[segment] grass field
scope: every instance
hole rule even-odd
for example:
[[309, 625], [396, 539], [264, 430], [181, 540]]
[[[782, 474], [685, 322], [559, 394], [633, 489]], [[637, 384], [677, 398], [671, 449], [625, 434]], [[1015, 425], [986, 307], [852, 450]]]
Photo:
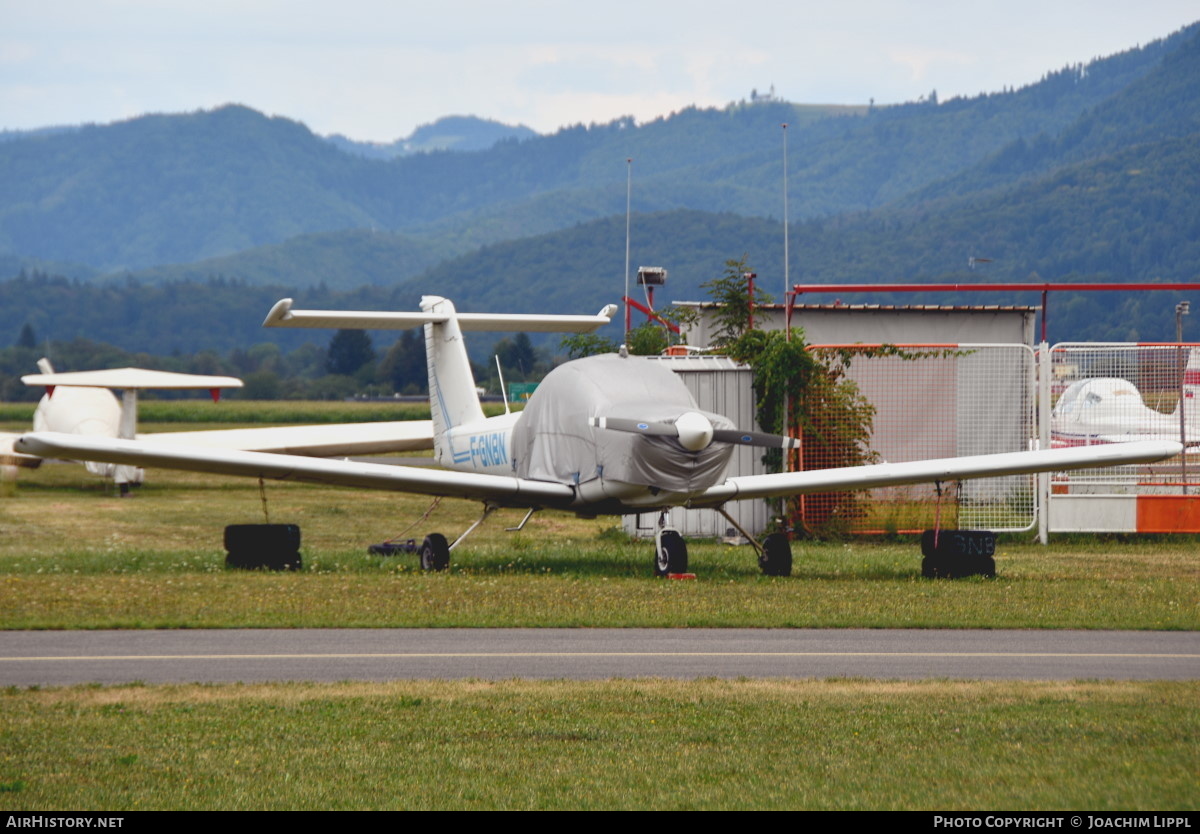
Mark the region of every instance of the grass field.
[[1200, 731], [1195, 683], [989, 683], [955, 682], [641, 680], [598, 682], [423, 682], [376, 684], [122, 687], [10, 691], [0, 695], [4, 745], [0, 745], [0, 809], [476, 809], [796, 809], [1195, 810]]
[[[657, 582], [650, 577], [651, 547], [623, 537], [612, 519], [584, 520], [556, 512], [537, 515], [521, 533], [504, 532], [521, 519], [518, 511], [500, 511], [455, 553], [451, 571], [440, 575], [421, 574], [413, 557], [367, 556], [366, 545], [400, 534], [430, 507], [427, 499], [400, 494], [268, 482], [266, 491], [270, 520], [301, 524], [305, 570], [292, 574], [230, 572], [223, 568], [223, 525], [264, 520], [256, 481], [152, 470], [135, 498], [122, 499], [80, 466], [48, 464], [23, 476], [0, 502], [0, 628], [400, 626], [501, 626], [988, 627], [1194, 629], [1200, 626], [1200, 575], [1193, 540], [1088, 540], [1045, 547], [1019, 541], [1000, 545], [996, 580], [932, 581], [921, 579], [919, 547], [914, 543], [797, 543], [793, 577], [762, 578], [751, 549], [694, 541], [689, 546], [696, 582]], [[453, 535], [474, 520], [480, 509], [470, 502], [448, 500], [404, 535], [418, 538], [435, 529]]]

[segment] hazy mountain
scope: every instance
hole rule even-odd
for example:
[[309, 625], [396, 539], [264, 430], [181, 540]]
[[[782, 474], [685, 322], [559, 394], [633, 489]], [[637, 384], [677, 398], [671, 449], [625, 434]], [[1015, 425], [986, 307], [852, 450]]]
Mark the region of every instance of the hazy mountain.
[[[42, 294], [35, 279], [0, 284], [0, 333], [30, 321], [56, 339], [86, 335], [157, 353], [264, 340], [255, 328], [273, 297], [291, 293], [315, 306], [412, 309], [422, 293], [444, 293], [469, 310], [589, 311], [616, 299], [623, 287], [626, 159], [633, 161], [633, 264], [669, 268], [668, 298], [696, 298], [726, 260], [746, 254], [768, 292], [782, 285], [781, 122], [789, 122], [792, 280], [806, 282], [960, 280], [1192, 280], [1200, 271], [1200, 29], [1194, 26], [1145, 47], [1053, 72], [1027, 88], [944, 102], [930, 93], [921, 101], [889, 107], [808, 107], [775, 101], [739, 103], [720, 109], [689, 109], [640, 125], [627, 118], [494, 145], [483, 151], [433, 151], [385, 161], [343, 152], [298, 123], [238, 107], [15, 137], [0, 143], [0, 269], [12, 275], [29, 256], [42, 258], [40, 270], [76, 275], [66, 262], [105, 266], [112, 274], [95, 291], [67, 281]], [[1075, 338], [1167, 338], [1174, 299], [1145, 294], [1079, 298], [1055, 312], [1055, 334]], [[449, 135], [456, 122], [442, 119], [425, 136]], [[993, 259], [976, 273], [965, 270], [970, 256]], [[1037, 298], [1019, 296], [988, 303], [1037, 303]]]
[[489, 149], [500, 141], [511, 140], [520, 141], [537, 135], [535, 131], [522, 125], [512, 126], [497, 121], [470, 116], [448, 116], [418, 127], [410, 136], [388, 143], [360, 142], [335, 133], [326, 139], [342, 151], [373, 159], [390, 159], [411, 154], [434, 151], [479, 151]]
[[[791, 210], [793, 219], [836, 216], [909, 200], [954, 177], [957, 193], [996, 186], [1041, 169], [1025, 165], [989, 178], [977, 175], [982, 164], [1020, 156], [1020, 148], [1067, 143], [1087, 115], [1095, 120], [1097, 138], [1131, 111], [1106, 111], [1104, 104], [1160, 69], [1170, 77], [1172, 63], [1187, 64], [1184, 56], [1167, 60], [1195, 37], [1194, 27], [1142, 48], [1060, 71], [1019, 90], [940, 102], [933, 91], [921, 101], [888, 107], [807, 107], [776, 101], [740, 103], [721, 109], [688, 109], [641, 125], [628, 118], [495, 145], [481, 152], [435, 151], [382, 161], [344, 152], [296, 122], [233, 106], [189, 114], [148, 116], [108, 125], [0, 142], [0, 254], [84, 263], [108, 271], [190, 262], [283, 242], [298, 235], [353, 229], [373, 229], [432, 235], [454, 251], [591, 220], [622, 211], [627, 158], [633, 157], [635, 210], [654, 211], [689, 208], [767, 217], [781, 216], [781, 122], [788, 122]], [[413, 141], [463, 135], [455, 118], [416, 131]], [[1153, 98], [1139, 117], [1153, 136], [1170, 117]], [[1103, 143], [1076, 142], [1074, 162], [1108, 151]]]

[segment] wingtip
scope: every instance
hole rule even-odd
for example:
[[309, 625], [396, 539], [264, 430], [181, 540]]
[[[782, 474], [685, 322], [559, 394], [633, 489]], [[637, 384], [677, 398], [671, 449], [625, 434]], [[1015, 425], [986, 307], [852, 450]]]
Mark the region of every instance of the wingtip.
[[275, 303], [267, 315], [262, 326], [265, 327], [282, 326], [287, 320], [291, 318], [291, 310], [293, 303], [293, 298], [284, 298]]

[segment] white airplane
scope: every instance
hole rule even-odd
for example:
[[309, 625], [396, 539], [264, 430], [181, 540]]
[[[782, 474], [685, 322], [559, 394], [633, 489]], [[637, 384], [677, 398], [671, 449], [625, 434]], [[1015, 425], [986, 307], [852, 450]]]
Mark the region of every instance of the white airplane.
[[[37, 363], [42, 373], [22, 376], [23, 383], [47, 388], [35, 411], [32, 430], [96, 437], [146, 440], [210, 448], [220, 448], [322, 457], [375, 454], [433, 448], [431, 421], [402, 421], [140, 434], [136, 431], [138, 423], [138, 391], [148, 389], [210, 389], [215, 401], [221, 388], [242, 388], [242, 381], [233, 377], [186, 374], [133, 368], [56, 373], [46, 358]], [[114, 480], [123, 495], [143, 480], [143, 471], [135, 466], [89, 461], [85, 464], [91, 473]], [[18, 453], [13, 446], [19, 434], [0, 434], [0, 465], [35, 468], [43, 458]], [[12, 479], [16, 474], [11, 470], [2, 474]], [[123, 391], [120, 402], [112, 391]]]
[[1071, 383], [1059, 398], [1051, 413], [1052, 444], [1056, 447], [1086, 446], [1098, 444], [1127, 442], [1133, 440], [1157, 439], [1182, 440], [1179, 407], [1183, 407], [1185, 442], [1189, 448], [1200, 441], [1200, 426], [1196, 421], [1196, 399], [1200, 394], [1200, 388], [1192, 379], [1192, 363], [1190, 359], [1186, 375], [1182, 402], [1170, 415], [1147, 407], [1140, 392], [1132, 382], [1121, 378], [1087, 378]]
[[[1155, 461], [1180, 453], [1179, 443], [1157, 441], [727, 478], [723, 472], [734, 444], [785, 446], [796, 442], [787, 438], [737, 430], [725, 416], [701, 411], [680, 379], [662, 363], [639, 357], [609, 354], [567, 362], [550, 373], [531, 397], [523, 413], [484, 418], [463, 342], [463, 330], [591, 330], [608, 322], [617, 307], [611, 305], [595, 316], [557, 316], [458, 314], [449, 300], [429, 295], [421, 300], [421, 313], [295, 311], [289, 298], [274, 305], [264, 326], [381, 329], [425, 328], [435, 453], [444, 470], [191, 447], [145, 439], [127, 440], [35, 432], [21, 437], [16, 449], [30, 454], [377, 489], [473, 499], [483, 503], [483, 515], [450, 545], [442, 534], [430, 533], [419, 550], [424, 569], [444, 570], [452, 552], [492, 511], [505, 506], [529, 510], [518, 530], [537, 509], [558, 509], [584, 516], [660, 512], [655, 545], [655, 573], [661, 575], [686, 572], [687, 552], [681, 535], [665, 526], [666, 510], [674, 506], [710, 508], [723, 513], [723, 504], [735, 500]], [[760, 543], [742, 531], [755, 545], [763, 573], [785, 576], [791, 572], [792, 552], [785, 534], [773, 534]]]

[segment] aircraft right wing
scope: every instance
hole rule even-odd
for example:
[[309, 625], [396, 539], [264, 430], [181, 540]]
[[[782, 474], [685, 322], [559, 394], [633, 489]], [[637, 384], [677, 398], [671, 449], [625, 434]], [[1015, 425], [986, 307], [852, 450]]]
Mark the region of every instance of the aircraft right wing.
[[340, 457], [433, 449], [433, 429], [431, 420], [402, 421], [293, 426], [139, 434], [138, 439], [147, 443], [218, 449], [265, 452], [316, 457]]
[[395, 491], [493, 501], [503, 504], [561, 506], [571, 502], [575, 494], [571, 486], [512, 477], [426, 469], [414, 467], [233, 450], [212, 449], [100, 437], [92, 437], [49, 432], [32, 432], [21, 437], [15, 444], [17, 451], [38, 456], [68, 458], [192, 471]]
[[946, 482], [963, 479], [1070, 470], [1155, 462], [1179, 455], [1184, 447], [1177, 441], [1137, 441], [1117, 444], [994, 454], [898, 463], [890, 463], [728, 478], [725, 483], [710, 488], [689, 502], [689, 506], [702, 507], [715, 506], [731, 500], [853, 490], [921, 483]]

